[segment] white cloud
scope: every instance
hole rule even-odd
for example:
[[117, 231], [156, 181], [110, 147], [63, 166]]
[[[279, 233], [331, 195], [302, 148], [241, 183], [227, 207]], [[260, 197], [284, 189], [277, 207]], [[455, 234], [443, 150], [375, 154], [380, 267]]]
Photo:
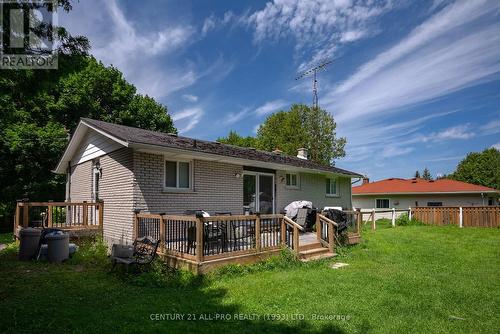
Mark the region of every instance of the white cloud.
[[258, 124], [254, 126], [253, 131], [254, 134], [257, 134], [258, 131], [261, 125], [262, 124]]
[[500, 150], [500, 142], [497, 143], [493, 145], [492, 144], [492, 148], [497, 148], [495, 149]]
[[[483, 0], [485, 1], [461, 1], [448, 6], [415, 29], [405, 38], [394, 46], [360, 67], [357, 71], [324, 98], [322, 103], [332, 110], [338, 110], [338, 120], [356, 119], [360, 116], [376, 116], [379, 112], [386, 114], [399, 108], [430, 100], [491, 79], [492, 75], [500, 71], [500, 25], [495, 23], [472, 25], [472, 21], [500, 10], [500, 2]], [[458, 28], [462, 28], [463, 37], [457, 38], [456, 33]]]
[[491, 134], [495, 134], [500, 132], [500, 120], [493, 120], [488, 123], [480, 127], [480, 130], [484, 132], [482, 133], [488, 135]]
[[371, 22], [376, 17], [390, 10], [393, 6], [392, 1], [388, 0], [377, 1], [345, 0], [334, 1], [330, 0], [303, 1], [299, 0], [283, 1], [279, 0], [268, 1], [264, 8], [251, 14], [247, 19], [247, 24], [254, 28], [254, 42], [259, 43], [267, 39], [274, 40], [291, 37], [295, 40], [297, 53], [303, 53], [307, 49], [312, 49], [310, 60], [301, 65], [302, 70], [308, 64], [316, 62], [322, 58], [331, 57], [338, 44], [352, 42], [366, 36]]
[[382, 152], [382, 157], [387, 158], [404, 155], [409, 153], [413, 151], [413, 147], [402, 147], [394, 145], [395, 146], [389, 146], [384, 148]]
[[469, 139], [475, 136], [475, 133], [471, 132], [468, 125], [460, 125], [445, 129], [441, 131], [433, 133], [427, 136], [422, 137], [416, 139], [423, 142], [427, 142], [431, 141], [436, 142], [457, 139], [465, 140], [463, 139]]
[[183, 94], [182, 97], [184, 100], [188, 102], [192, 102], [193, 103], [198, 101], [198, 96], [190, 94]]
[[229, 113], [225, 115], [223, 120], [222, 123], [222, 124], [226, 125], [230, 125], [238, 122], [249, 115], [250, 109], [251, 108], [245, 108], [240, 111], [236, 113]]
[[279, 110], [288, 105], [288, 102], [284, 101], [285, 100], [277, 99], [279, 100], [275, 100], [267, 102], [261, 106], [256, 109], [255, 112], [258, 116], [262, 116]]
[[194, 128], [198, 124], [202, 117], [204, 113], [203, 109], [199, 107], [194, 107], [192, 108], [188, 108], [180, 111], [172, 115], [172, 118], [175, 123], [176, 127], [179, 127], [179, 132], [183, 134], [188, 132]]
[[204, 21], [201, 31], [203, 36], [214, 30], [221, 28], [227, 25], [232, 22], [237, 23], [239, 23], [241, 19], [243, 16], [239, 18], [231, 11], [227, 11], [226, 13], [225, 11], [223, 18], [219, 19], [213, 14], [206, 18]]

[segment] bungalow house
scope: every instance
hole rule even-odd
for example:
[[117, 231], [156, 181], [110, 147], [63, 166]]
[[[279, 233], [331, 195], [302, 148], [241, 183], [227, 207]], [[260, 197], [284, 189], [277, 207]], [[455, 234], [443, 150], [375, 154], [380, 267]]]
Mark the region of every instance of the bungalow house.
[[323, 166], [308, 160], [306, 151], [301, 148], [297, 157], [287, 156], [277, 152], [269, 152], [183, 137], [172, 134], [151, 131], [89, 119], [82, 118], [55, 170], [56, 174], [67, 174], [66, 202], [104, 200], [103, 227], [103, 236], [108, 243], [130, 243], [133, 238], [134, 211], [139, 210], [147, 213], [181, 215], [190, 210], [204, 210], [211, 214], [226, 212], [238, 215], [255, 213], [270, 214], [282, 212], [285, 206], [295, 200], [311, 200], [316, 207], [336, 206], [348, 209], [352, 208], [351, 195], [351, 178], [361, 178], [359, 174], [331, 166]]
[[[417, 178], [406, 179], [398, 178], [391, 178], [370, 183], [368, 179], [364, 178], [363, 184], [352, 188], [353, 206], [364, 210], [373, 209], [382, 211], [393, 208], [398, 209], [407, 209], [411, 207], [461, 206], [465, 207], [472, 206], [479, 206], [498, 205], [498, 199], [500, 191], [491, 188], [448, 179], [428, 180]], [[389, 217], [391, 213], [386, 213], [385, 216]], [[385, 215], [377, 215], [378, 219]]]

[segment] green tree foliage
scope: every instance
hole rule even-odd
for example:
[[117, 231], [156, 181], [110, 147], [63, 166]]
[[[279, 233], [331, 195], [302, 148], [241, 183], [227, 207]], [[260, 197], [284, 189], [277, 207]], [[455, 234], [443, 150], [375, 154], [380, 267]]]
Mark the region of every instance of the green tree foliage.
[[420, 178], [421, 176], [420, 177], [420, 172], [417, 170], [415, 173], [414, 177], [416, 178]]
[[294, 104], [289, 111], [281, 111], [270, 115], [260, 127], [257, 134], [257, 148], [268, 151], [276, 149], [280, 149], [286, 154], [295, 156], [297, 153], [297, 149], [302, 147], [307, 148], [310, 160], [326, 165], [332, 164], [334, 159], [345, 156], [344, 147], [347, 139], [336, 137], [336, 124], [331, 114], [324, 110], [319, 108], [311, 108], [305, 105]]
[[456, 180], [489, 187], [497, 189], [500, 189], [500, 151], [495, 148], [490, 148], [480, 152], [469, 153], [458, 165], [456, 169], [452, 174], [448, 175], [448, 178]]
[[431, 180], [433, 179], [431, 174], [428, 168], [426, 167], [425, 167], [422, 174], [422, 178], [426, 180]]
[[[0, 194], [0, 220], [12, 221], [11, 217], [16, 199], [27, 197], [33, 200], [64, 200], [64, 175], [56, 175], [52, 173], [67, 144], [69, 135], [76, 127], [81, 117], [87, 117], [126, 125], [167, 132], [177, 132], [166, 108], [150, 97], [137, 94], [135, 87], [126, 81], [120, 71], [113, 67], [107, 67], [86, 54], [89, 44], [86, 38], [81, 36], [75, 37], [71, 36], [62, 28], [58, 29], [61, 45], [58, 70], [0, 70], [0, 183], [2, 187]], [[71, 9], [69, 2], [60, 0], [60, 5], [65, 9]]]
[[228, 135], [227, 137], [219, 137], [217, 140], [218, 142], [231, 145], [242, 147], [251, 147], [256, 148], [257, 144], [257, 141], [255, 137], [249, 136], [245, 137], [241, 136], [235, 131], [231, 130]]

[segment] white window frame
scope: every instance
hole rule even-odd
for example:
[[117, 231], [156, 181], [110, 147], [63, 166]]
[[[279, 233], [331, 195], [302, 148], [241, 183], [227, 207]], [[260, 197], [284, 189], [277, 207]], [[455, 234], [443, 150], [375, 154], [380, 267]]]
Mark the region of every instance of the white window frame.
[[[389, 198], [375, 198], [374, 208], [377, 209], [390, 209], [391, 207], [391, 199]], [[377, 200], [388, 200], [388, 207], [386, 208], [378, 208], [377, 205]]]
[[[162, 180], [163, 188], [166, 191], [192, 191], [193, 187], [193, 160], [179, 159], [165, 157], [163, 161], [163, 176]], [[166, 162], [176, 162], [176, 187], [166, 187]], [[189, 167], [189, 184], [187, 188], [179, 188], [179, 162], [188, 163]]]
[[[300, 189], [300, 174], [298, 173], [286, 172], [285, 175], [285, 187], [288, 189]], [[290, 181], [292, 175], [295, 175], [296, 179], [296, 184], [294, 185], [288, 185], [287, 182], [287, 176], [290, 175]]]
[[327, 176], [325, 179], [325, 187], [326, 185], [326, 180], [330, 179], [330, 189], [329, 189], [331, 192], [331, 184], [332, 180], [335, 181], [336, 185], [336, 192], [334, 193], [326, 193], [326, 197], [340, 197], [339, 186], [339, 178], [334, 176]]

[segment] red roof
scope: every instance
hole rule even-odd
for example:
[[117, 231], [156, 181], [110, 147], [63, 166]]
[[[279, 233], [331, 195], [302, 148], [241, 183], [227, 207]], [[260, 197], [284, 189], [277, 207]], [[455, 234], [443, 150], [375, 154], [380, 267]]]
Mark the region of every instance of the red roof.
[[406, 179], [398, 178], [392, 178], [352, 187], [352, 195], [369, 194], [378, 194], [425, 193], [464, 193], [499, 192], [498, 190], [487, 187], [453, 180], [445, 179], [433, 180], [429, 181], [421, 178]]

